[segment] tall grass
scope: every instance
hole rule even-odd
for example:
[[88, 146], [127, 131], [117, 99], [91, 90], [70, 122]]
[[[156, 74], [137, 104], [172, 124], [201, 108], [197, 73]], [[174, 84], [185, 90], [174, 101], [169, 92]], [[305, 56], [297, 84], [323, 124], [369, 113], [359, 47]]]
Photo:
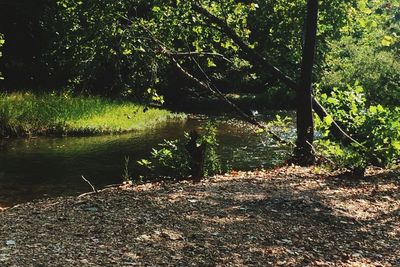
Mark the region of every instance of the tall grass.
[[16, 136], [39, 135], [51, 134], [56, 135], [90, 135], [112, 133], [119, 133], [151, 127], [173, 116], [169, 111], [152, 108], [143, 113], [143, 107], [135, 103], [123, 101], [114, 101], [97, 97], [72, 97], [68, 95], [47, 94], [41, 95], [35, 95], [31, 93], [0, 94], [0, 136]]

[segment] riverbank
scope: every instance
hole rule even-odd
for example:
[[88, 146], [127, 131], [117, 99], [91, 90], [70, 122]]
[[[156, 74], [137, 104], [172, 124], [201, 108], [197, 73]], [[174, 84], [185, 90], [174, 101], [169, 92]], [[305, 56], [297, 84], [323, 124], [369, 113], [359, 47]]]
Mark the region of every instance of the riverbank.
[[0, 94], [0, 136], [24, 136], [47, 135], [72, 135], [76, 136], [95, 135], [114, 133], [123, 133], [136, 130], [140, 130], [151, 127], [172, 117], [183, 116], [174, 114], [166, 110], [150, 108], [144, 113], [144, 107], [138, 104], [126, 101], [118, 101], [110, 100], [98, 97], [74, 97], [67, 95], [48, 94], [40, 95], [36, 95], [29, 93]]
[[0, 265], [11, 266], [104, 266], [159, 265], [237, 266], [400, 266], [400, 260], [400, 183], [398, 171], [369, 170], [365, 179], [357, 180], [313, 168], [285, 167], [266, 171], [244, 172], [233, 172], [227, 175], [213, 177], [196, 184], [190, 182], [149, 184], [105, 189], [97, 194], [84, 195], [80, 197], [64, 197], [19, 205], [0, 213]]

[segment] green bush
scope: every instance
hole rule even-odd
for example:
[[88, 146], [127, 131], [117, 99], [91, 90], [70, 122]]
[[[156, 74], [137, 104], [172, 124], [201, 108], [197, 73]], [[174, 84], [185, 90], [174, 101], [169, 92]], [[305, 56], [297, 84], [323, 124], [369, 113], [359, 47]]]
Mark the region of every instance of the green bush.
[[[186, 146], [190, 139], [189, 133], [185, 133], [183, 140], [165, 140], [157, 149], [153, 148], [149, 159], [143, 159], [137, 162], [140, 165], [151, 171], [147, 178], [152, 178], [156, 176], [161, 176], [174, 179], [180, 179], [189, 178], [192, 174], [192, 168], [191, 168], [193, 161], [188, 151]], [[216, 135], [216, 127], [210, 122], [205, 125], [205, 126], [199, 138], [197, 139], [196, 146], [205, 148], [205, 153], [203, 165], [203, 171], [202, 176], [210, 176], [221, 172], [221, 164], [216, 149], [218, 146]]]
[[[363, 169], [368, 165], [391, 166], [397, 163], [400, 157], [400, 72], [399, 50], [400, 46], [400, 23], [398, 19], [400, 4], [396, 2], [391, 3], [387, 2], [362, 0], [355, 2], [354, 6], [348, 10], [348, 24], [341, 28], [341, 38], [328, 42], [329, 52], [325, 54], [325, 59], [321, 69], [320, 82], [317, 88], [317, 96], [332, 115], [323, 121], [316, 119], [316, 124], [318, 131], [321, 135], [316, 144], [325, 156], [331, 157], [337, 166], [352, 169]], [[336, 142], [329, 133], [329, 126], [333, 122], [332, 117], [359, 143], [343, 144]]]
[[323, 105], [327, 107], [330, 112], [335, 119], [340, 122], [346, 132], [352, 137], [359, 142], [344, 146], [333, 139], [329, 132], [329, 127], [333, 122], [332, 117], [327, 117], [323, 122], [316, 117], [316, 127], [321, 136], [316, 142], [317, 146], [325, 156], [332, 158], [338, 166], [351, 169], [364, 168], [369, 165], [373, 165], [385, 167], [389, 167], [395, 164], [400, 158], [400, 107], [391, 108], [385, 107], [379, 104], [375, 105], [369, 104], [366, 98], [365, 90], [360, 85], [356, 85], [343, 88], [335, 87], [330, 95], [320, 93], [319, 98]]
[[353, 84], [357, 82], [365, 88], [365, 97], [369, 105], [378, 105], [389, 106], [393, 107], [400, 106], [400, 62], [399, 58], [400, 52], [400, 22], [399, 17], [400, 7], [400, 3], [391, 3], [384, 1], [371, 1], [363, 0], [358, 2], [355, 6], [348, 11], [348, 21], [347, 25], [341, 28], [341, 38], [329, 42], [329, 52], [325, 54], [320, 83], [323, 92], [329, 93], [332, 87], [346, 88], [347, 84]]
[[347, 84], [353, 84], [357, 81], [362, 85], [365, 91], [365, 96], [368, 103], [374, 105], [380, 104], [386, 106], [400, 106], [400, 65], [399, 56], [394, 49], [384, 48], [380, 45], [380, 40], [376, 37], [370, 35], [372, 39], [355, 40], [347, 36], [340, 41], [331, 43], [331, 52], [326, 56], [327, 66], [321, 80], [321, 84], [323, 91], [328, 92], [333, 87], [345, 88]]
[[139, 162], [141, 165], [145, 165], [150, 168], [153, 174], [160, 174], [165, 177], [181, 178], [190, 176], [190, 164], [189, 155], [185, 147], [185, 143], [179, 140], [164, 140], [164, 143], [160, 144], [158, 149], [153, 149], [151, 153], [151, 161], [142, 160]]

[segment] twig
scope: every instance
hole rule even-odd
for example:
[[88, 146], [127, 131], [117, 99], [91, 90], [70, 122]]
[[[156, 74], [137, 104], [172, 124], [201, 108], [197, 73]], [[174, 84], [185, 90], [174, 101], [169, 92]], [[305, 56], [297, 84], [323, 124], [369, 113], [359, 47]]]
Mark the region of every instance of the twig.
[[227, 58], [222, 54], [215, 52], [197, 52], [193, 51], [183, 52], [178, 52], [167, 50], [169, 51], [163, 51], [166, 53], [170, 55], [178, 57], [181, 56], [191, 56], [195, 55], [204, 56], [209, 56], [218, 57], [231, 64], [234, 64], [231, 60]]
[[82, 174], [81, 178], [87, 183], [91, 186], [92, 190], [94, 193], [98, 193], [98, 191], [92, 184], [89, 180], [87, 180]]

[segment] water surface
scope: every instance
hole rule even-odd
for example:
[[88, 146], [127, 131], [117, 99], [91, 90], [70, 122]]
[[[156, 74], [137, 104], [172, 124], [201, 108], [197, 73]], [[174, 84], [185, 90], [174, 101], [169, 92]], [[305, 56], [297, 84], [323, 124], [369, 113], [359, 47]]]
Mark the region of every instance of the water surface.
[[[56, 138], [42, 137], [27, 139], [6, 139], [0, 140], [0, 207], [41, 198], [65, 195], [74, 195], [92, 190], [82, 179], [82, 175], [92, 182], [97, 188], [116, 183], [121, 183], [125, 156], [129, 156], [130, 160], [129, 169], [133, 177], [137, 176], [139, 171], [136, 161], [148, 157], [152, 147], [156, 146], [165, 139], [171, 139], [182, 138], [184, 132], [201, 127], [204, 121], [197, 119], [190, 119], [184, 122], [180, 121], [171, 121], [157, 128], [121, 135], [115, 135], [88, 137], [72, 137]], [[217, 124], [218, 130], [219, 150], [223, 164], [233, 169], [248, 170], [256, 168], [267, 168], [282, 162], [288, 149], [275, 145], [268, 137], [262, 134], [257, 134], [251, 129], [243, 124], [230, 123], [225, 120], [220, 120]]]

